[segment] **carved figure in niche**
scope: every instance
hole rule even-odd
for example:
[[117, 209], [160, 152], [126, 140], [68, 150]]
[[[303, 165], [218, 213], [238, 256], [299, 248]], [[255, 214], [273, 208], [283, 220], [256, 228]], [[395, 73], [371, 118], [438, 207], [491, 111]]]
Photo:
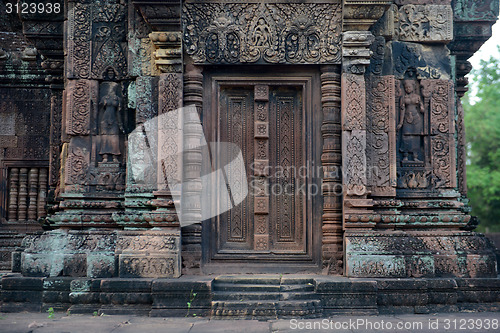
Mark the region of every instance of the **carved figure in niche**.
[[402, 162], [407, 162], [411, 161], [416, 162], [423, 162], [423, 141], [422, 143], [424, 132], [424, 105], [418, 89], [418, 82], [415, 80], [403, 80], [404, 92], [400, 100], [400, 116], [397, 130], [401, 132], [401, 140], [400, 151], [403, 156]]
[[267, 46], [269, 45], [270, 35], [270, 31], [264, 19], [265, 18], [259, 18], [258, 23], [255, 29], [253, 39], [253, 44], [256, 46]]
[[110, 162], [109, 158], [111, 155], [113, 163], [119, 163], [118, 156], [121, 156], [120, 145], [120, 132], [125, 134], [122, 118], [120, 114], [121, 106], [121, 100], [118, 94], [119, 84], [112, 82], [106, 82], [101, 84], [101, 97], [99, 101], [99, 108], [98, 119], [100, 142], [99, 153], [102, 157], [103, 163]]

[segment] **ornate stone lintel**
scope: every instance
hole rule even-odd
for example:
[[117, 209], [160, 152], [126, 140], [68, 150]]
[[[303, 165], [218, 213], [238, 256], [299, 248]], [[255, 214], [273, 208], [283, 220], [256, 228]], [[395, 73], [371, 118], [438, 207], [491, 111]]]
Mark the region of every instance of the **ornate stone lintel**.
[[265, 63], [277, 64], [281, 63], [298, 64], [339, 64], [341, 59], [341, 4], [337, 2], [319, 3], [261, 3], [192, 2], [186, 2], [183, 9], [183, 36], [186, 53], [192, 58], [194, 63], [198, 64]]

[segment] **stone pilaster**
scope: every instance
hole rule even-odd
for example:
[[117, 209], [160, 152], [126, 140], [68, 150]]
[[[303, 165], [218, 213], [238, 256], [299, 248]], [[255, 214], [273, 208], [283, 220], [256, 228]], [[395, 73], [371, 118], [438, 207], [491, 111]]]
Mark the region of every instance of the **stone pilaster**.
[[340, 66], [332, 66], [321, 66], [321, 97], [323, 116], [323, 120], [321, 128], [323, 140], [323, 150], [321, 158], [323, 169], [323, 177], [322, 192], [323, 196], [322, 237], [322, 254], [323, 268], [330, 274], [341, 274], [343, 265], [343, 243], [342, 239], [343, 235], [342, 226], [342, 170], [341, 124], [340, 95]]
[[[200, 145], [202, 133], [200, 131], [195, 118], [185, 119], [186, 132], [184, 138], [184, 142], [189, 149], [184, 156], [184, 163], [186, 172], [184, 175], [184, 180], [188, 185], [183, 187], [182, 202], [183, 215], [182, 238], [182, 265], [183, 273], [190, 274], [201, 274], [201, 263], [202, 249], [201, 245], [202, 229], [201, 222], [202, 218], [201, 207], [201, 195], [202, 185], [200, 177], [201, 175], [201, 169], [202, 153]], [[184, 76], [184, 107], [195, 106], [197, 116], [201, 115], [203, 104], [203, 80], [202, 67], [188, 64], [186, 68]]]
[[375, 223], [370, 216], [373, 203], [368, 197], [366, 142], [366, 97], [365, 70], [370, 61], [370, 46], [374, 38], [370, 32], [364, 31], [349, 31], [344, 33], [343, 48], [342, 101], [342, 151], [344, 176], [343, 180], [344, 190], [344, 228], [372, 228]]

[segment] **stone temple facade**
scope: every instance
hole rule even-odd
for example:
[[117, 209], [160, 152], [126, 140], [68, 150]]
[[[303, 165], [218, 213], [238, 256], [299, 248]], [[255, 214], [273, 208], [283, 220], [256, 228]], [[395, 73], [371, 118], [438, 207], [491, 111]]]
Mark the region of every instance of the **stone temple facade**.
[[[491, 27], [498, 17], [498, 0], [297, 0], [290, 1], [184, 0], [43, 0], [44, 5], [54, 4], [53, 11], [9, 13], [7, 4], [2, 3], [0, 42], [0, 205], [4, 270], [12, 258], [12, 271], [20, 274], [2, 279], [3, 301], [26, 302], [15, 290], [31, 290], [33, 297], [61, 297], [43, 304], [105, 304], [110, 290], [135, 293], [135, 302], [148, 309], [155, 287], [191, 297], [181, 283], [187, 276], [198, 276], [195, 289], [207, 299], [212, 296], [210, 276], [241, 273], [309, 274], [320, 278], [362, 278], [414, 282], [397, 287], [406, 290], [432, 289], [429, 281], [440, 281], [435, 290], [455, 290], [471, 279], [498, 288], [497, 263], [493, 248], [484, 236], [473, 231], [477, 223], [469, 212], [465, 171], [465, 134], [461, 98], [467, 90], [468, 59], [491, 35]], [[240, 149], [238, 158], [246, 168], [224, 168], [230, 160], [224, 157], [227, 142]], [[234, 192], [249, 183], [248, 194], [233, 203]], [[375, 295], [370, 281], [363, 284], [358, 294]], [[221, 191], [229, 192], [231, 202], [218, 200]], [[176, 112], [183, 107], [193, 112]]]

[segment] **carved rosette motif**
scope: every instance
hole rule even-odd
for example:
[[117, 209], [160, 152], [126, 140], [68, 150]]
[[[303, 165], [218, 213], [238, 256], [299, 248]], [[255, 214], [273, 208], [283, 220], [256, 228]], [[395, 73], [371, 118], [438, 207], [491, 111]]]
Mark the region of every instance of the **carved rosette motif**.
[[141, 76], [136, 79], [136, 124], [142, 124], [152, 119], [156, 116], [157, 110], [155, 109], [153, 93], [154, 87], [153, 78], [145, 76]]
[[341, 59], [340, 45], [341, 41], [341, 7], [340, 3], [316, 4], [254, 4], [235, 3], [231, 4], [215, 3], [185, 3], [183, 10], [183, 18], [184, 42], [186, 53], [191, 56], [195, 63], [339, 63]]
[[66, 184], [73, 185], [77, 184], [82, 185], [86, 183], [88, 174], [87, 173], [89, 165], [89, 156], [87, 152], [83, 149], [79, 147], [74, 147], [70, 145], [67, 159], [66, 170]]

